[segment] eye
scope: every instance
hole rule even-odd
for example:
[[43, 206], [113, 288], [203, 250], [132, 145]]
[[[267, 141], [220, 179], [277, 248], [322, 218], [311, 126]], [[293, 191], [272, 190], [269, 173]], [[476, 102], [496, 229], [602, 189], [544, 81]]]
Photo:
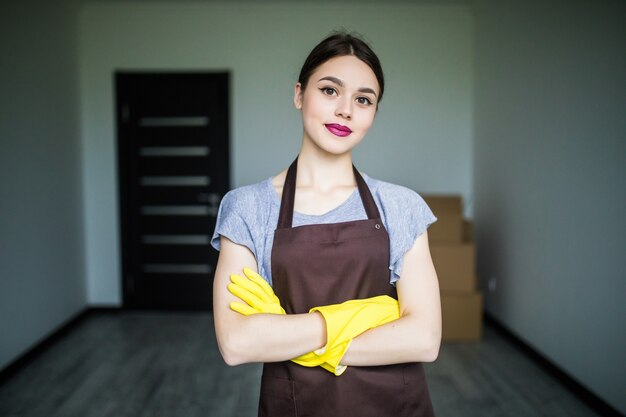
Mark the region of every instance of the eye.
[[321, 90], [323, 94], [330, 96], [337, 95], [337, 90], [331, 87], [323, 87], [319, 89]]
[[371, 100], [369, 98], [365, 97], [357, 97], [356, 102], [362, 105], [366, 105], [368, 106], [373, 104]]

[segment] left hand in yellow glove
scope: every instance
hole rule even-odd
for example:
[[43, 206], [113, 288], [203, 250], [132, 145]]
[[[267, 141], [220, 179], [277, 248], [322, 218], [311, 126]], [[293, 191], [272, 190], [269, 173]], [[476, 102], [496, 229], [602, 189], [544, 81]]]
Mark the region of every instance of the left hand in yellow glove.
[[233, 302], [229, 305], [231, 309], [243, 315], [248, 315], [261, 313], [278, 314], [286, 314], [284, 309], [280, 306], [280, 301], [267, 281], [257, 273], [247, 267], [242, 270], [247, 278], [234, 274], [230, 275], [231, 283], [227, 285], [228, 291], [246, 303]]
[[347, 366], [339, 364], [340, 360], [342, 359], [349, 347], [351, 340], [340, 345], [334, 346], [330, 348], [326, 347], [317, 351], [308, 353], [292, 359], [293, 362], [306, 367], [312, 367], [319, 366], [330, 372], [337, 376], [341, 375], [347, 368]]
[[382, 325], [400, 318], [399, 303], [391, 297], [385, 295], [362, 299], [349, 300], [344, 303], [311, 308], [310, 312], [318, 311], [322, 314], [326, 322], [327, 336], [327, 345], [315, 353], [325, 357], [328, 352], [330, 357], [325, 358], [325, 363], [323, 367], [338, 376], [345, 371], [346, 366], [340, 363], [353, 338], [372, 328]]
[[386, 295], [382, 295], [363, 299], [359, 299], [351, 300], [338, 304], [316, 307], [312, 308], [310, 312], [318, 311], [324, 316], [327, 327], [327, 346], [336, 346], [345, 343], [369, 329], [382, 325], [400, 318], [400, 313], [398, 301], [391, 297]]

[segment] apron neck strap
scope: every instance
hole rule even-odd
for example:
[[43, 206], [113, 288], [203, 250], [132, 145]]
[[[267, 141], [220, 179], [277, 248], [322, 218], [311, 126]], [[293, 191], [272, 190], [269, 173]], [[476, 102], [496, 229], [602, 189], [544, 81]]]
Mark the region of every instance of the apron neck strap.
[[278, 228], [291, 228], [294, 208], [297, 170], [297, 156], [288, 169], [283, 187], [282, 194], [280, 211], [279, 213]]
[[[278, 223], [278, 228], [291, 228], [293, 216], [295, 196], [297, 172], [297, 163], [298, 159], [297, 156], [288, 169], [283, 187], [281, 201]], [[353, 170], [359, 193], [367, 215], [368, 219], [380, 219], [380, 214], [369, 188], [359, 172], [353, 165]]]

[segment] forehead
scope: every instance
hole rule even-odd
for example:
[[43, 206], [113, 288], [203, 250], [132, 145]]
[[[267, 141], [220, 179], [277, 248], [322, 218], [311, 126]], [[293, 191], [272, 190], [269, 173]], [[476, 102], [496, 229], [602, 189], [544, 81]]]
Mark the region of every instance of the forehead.
[[368, 65], [354, 56], [341, 56], [332, 58], [321, 65], [315, 70], [311, 77], [312, 81], [316, 82], [323, 77], [330, 76], [338, 78], [344, 83], [346, 87], [353, 87], [357, 88], [364, 87], [368, 87], [378, 91], [379, 87], [378, 82], [374, 73]]

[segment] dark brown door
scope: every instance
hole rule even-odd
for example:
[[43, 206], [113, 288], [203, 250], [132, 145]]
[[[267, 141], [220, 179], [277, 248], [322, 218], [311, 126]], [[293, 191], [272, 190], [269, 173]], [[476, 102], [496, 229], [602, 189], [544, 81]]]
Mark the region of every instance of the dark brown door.
[[120, 201], [123, 295], [124, 308], [211, 310], [212, 305], [212, 282], [218, 254], [209, 246], [221, 197], [229, 190], [229, 78], [227, 73], [157, 73], [117, 72], [115, 76], [116, 88], [118, 141], [118, 166]]

